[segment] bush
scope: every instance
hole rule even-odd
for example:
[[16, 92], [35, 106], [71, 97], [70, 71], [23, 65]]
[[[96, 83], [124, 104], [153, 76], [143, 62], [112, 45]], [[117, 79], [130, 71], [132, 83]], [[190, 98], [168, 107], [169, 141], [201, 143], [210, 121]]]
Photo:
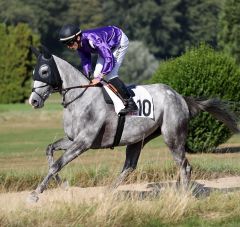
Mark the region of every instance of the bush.
[[[172, 59], [161, 63], [151, 82], [164, 83], [174, 88], [176, 91], [185, 96], [200, 97], [210, 98], [211, 97], [217, 97], [223, 100], [237, 102], [240, 100], [240, 85], [239, 81], [240, 75], [240, 70], [234, 59], [221, 52], [214, 51], [211, 47], [201, 43], [198, 47], [187, 50], [185, 54], [175, 59]], [[211, 148], [215, 147], [224, 142], [231, 137], [232, 133], [220, 122], [214, 119], [207, 113], [200, 113], [199, 115], [190, 121], [189, 134], [187, 142], [187, 146], [194, 152], [201, 151], [206, 151]], [[237, 107], [235, 105], [235, 112]]]
[[0, 44], [1, 48], [0, 49], [0, 103], [10, 103], [23, 102], [27, 98], [30, 93], [30, 80], [34, 66], [36, 61], [35, 57], [32, 57], [29, 46], [32, 45], [36, 46], [39, 42], [39, 39], [26, 24], [19, 24], [16, 26], [7, 26], [4, 24], [0, 24], [0, 37], [1, 35]]

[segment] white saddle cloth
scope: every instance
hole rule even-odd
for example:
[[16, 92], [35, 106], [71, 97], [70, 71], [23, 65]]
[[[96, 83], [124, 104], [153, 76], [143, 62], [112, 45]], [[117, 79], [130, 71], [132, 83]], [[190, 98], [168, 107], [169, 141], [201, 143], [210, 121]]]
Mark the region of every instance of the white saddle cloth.
[[[133, 116], [141, 117], [145, 117], [149, 118], [154, 119], [154, 108], [152, 98], [148, 91], [143, 87], [141, 86], [136, 86], [135, 88], [131, 89], [134, 93], [135, 95], [133, 98], [134, 101], [138, 107], [138, 112]], [[115, 111], [117, 114], [121, 111], [120, 110], [124, 108], [124, 105], [121, 99], [109, 88], [105, 85], [104, 87], [107, 93], [108, 93], [114, 104]]]

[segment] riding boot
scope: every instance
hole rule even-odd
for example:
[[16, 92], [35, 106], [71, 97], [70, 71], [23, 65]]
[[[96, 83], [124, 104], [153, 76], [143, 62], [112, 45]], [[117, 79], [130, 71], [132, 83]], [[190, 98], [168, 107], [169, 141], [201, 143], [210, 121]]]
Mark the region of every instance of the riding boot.
[[131, 112], [136, 112], [138, 109], [137, 105], [136, 105], [131, 96], [131, 95], [126, 86], [118, 77], [116, 77], [114, 78], [109, 80], [108, 82], [115, 87], [118, 92], [118, 93], [121, 97], [125, 106], [126, 107], [119, 112], [119, 113], [123, 115], [127, 114]]

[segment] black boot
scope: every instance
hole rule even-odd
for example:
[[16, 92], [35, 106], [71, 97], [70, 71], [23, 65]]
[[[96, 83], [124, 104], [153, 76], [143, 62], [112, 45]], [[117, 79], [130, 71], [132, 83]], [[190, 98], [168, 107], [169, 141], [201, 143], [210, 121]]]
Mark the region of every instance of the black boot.
[[127, 114], [131, 112], [135, 112], [139, 109], [138, 108], [134, 101], [132, 97], [131, 97], [128, 99], [123, 100], [125, 101], [125, 108], [120, 111], [119, 114], [123, 114], [123, 115]]
[[117, 89], [118, 93], [121, 97], [125, 106], [126, 107], [119, 112], [119, 113], [124, 115], [129, 113], [132, 112], [136, 112], [138, 109], [137, 105], [135, 103], [132, 98], [130, 93], [124, 83], [117, 77], [114, 78], [108, 81], [111, 85], [112, 85]]

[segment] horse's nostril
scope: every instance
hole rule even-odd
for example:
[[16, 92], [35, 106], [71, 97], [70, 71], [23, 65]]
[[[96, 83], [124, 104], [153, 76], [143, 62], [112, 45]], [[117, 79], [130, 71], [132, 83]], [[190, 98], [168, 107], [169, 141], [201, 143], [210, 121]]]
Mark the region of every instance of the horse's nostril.
[[38, 107], [38, 101], [33, 99], [31, 102], [32, 105], [36, 107], [37, 105]]

